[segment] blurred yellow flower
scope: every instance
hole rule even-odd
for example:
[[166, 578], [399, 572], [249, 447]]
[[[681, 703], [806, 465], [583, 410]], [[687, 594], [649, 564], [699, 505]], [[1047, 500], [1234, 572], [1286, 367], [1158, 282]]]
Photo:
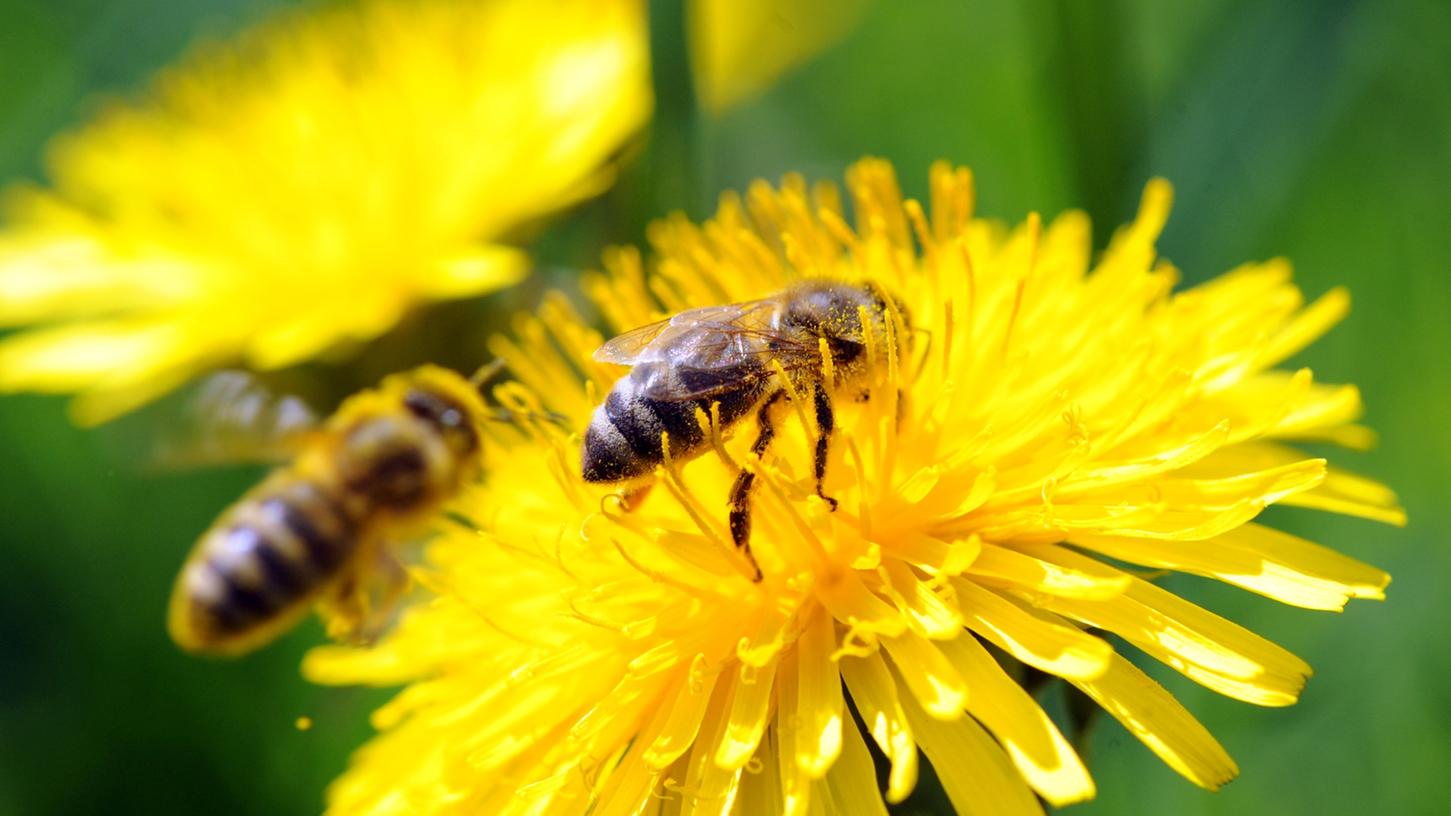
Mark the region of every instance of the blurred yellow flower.
[[[1094, 782], [1069, 743], [1013, 676], [1025, 664], [1078, 686], [1180, 774], [1211, 790], [1236, 776], [1236, 764], [1190, 713], [1096, 632], [1110, 632], [1211, 690], [1260, 706], [1293, 704], [1311, 669], [1288, 651], [1149, 582], [1123, 563], [1209, 576], [1295, 606], [1336, 611], [1353, 598], [1382, 598], [1386, 573], [1252, 520], [1272, 502], [1404, 523], [1389, 490], [1295, 451], [1288, 440], [1366, 443], [1357, 390], [1272, 367], [1325, 332], [1348, 307], [1340, 289], [1306, 306], [1283, 261], [1249, 264], [1205, 285], [1175, 293], [1176, 271], [1153, 250], [1171, 200], [1167, 182], [1150, 182], [1138, 216], [1094, 263], [1087, 217], [1073, 211], [1044, 226], [1035, 215], [1013, 229], [973, 217], [974, 189], [968, 170], [934, 166], [929, 207], [903, 200], [890, 166], [868, 159], [847, 174], [856, 227], [849, 227], [837, 188], [789, 178], [779, 191], [760, 183], [701, 227], [674, 216], [652, 229], [660, 260], [647, 275], [637, 253], [617, 251], [587, 289], [615, 331], [683, 309], [761, 297], [805, 276], [875, 282], [902, 297], [917, 340], [903, 360], [877, 347], [872, 400], [840, 403], [826, 491], [841, 501], [834, 513], [813, 493], [808, 411], [785, 423], [759, 470], [753, 547], [765, 577], [754, 583], [729, 546], [724, 499], [754, 433], [741, 433], [701, 458], [660, 468], [660, 485], [633, 511], [580, 477], [580, 436], [542, 427], [493, 430], [490, 478], [457, 506], [475, 527], [443, 534], [418, 576], [438, 597], [407, 612], [394, 632], [373, 648], [325, 646], [308, 655], [305, 674], [323, 683], [409, 684], [373, 721], [383, 731], [330, 791], [329, 813], [881, 813], [914, 789], [921, 748], [961, 813], [1033, 813], [1094, 796]], [[496, 347], [520, 380], [496, 391], [505, 402], [560, 411], [580, 429], [621, 371], [590, 359], [601, 340], [557, 297]], [[884, 794], [878, 790], [868, 739], [891, 761]]]
[[161, 77], [142, 101], [113, 105], [53, 146], [50, 189], [21, 188], [8, 191], [8, 223], [0, 235], [0, 325], [37, 327], [0, 342], [0, 389], [79, 392], [74, 415], [84, 423], [103, 421], [153, 398], [206, 367], [239, 362], [262, 369], [282, 367], [384, 332], [409, 308], [426, 301], [474, 295], [513, 283], [525, 272], [525, 259], [509, 242], [522, 226], [601, 190], [611, 179], [610, 159], [648, 117], [651, 104], [643, 4], [635, 0], [365, 0], [284, 16], [227, 44], [207, 46]]
[[842, 38], [855, 26], [869, 3], [865, 0], [689, 0], [687, 28], [692, 72], [701, 107], [715, 114], [743, 102], [765, 90], [781, 76]]

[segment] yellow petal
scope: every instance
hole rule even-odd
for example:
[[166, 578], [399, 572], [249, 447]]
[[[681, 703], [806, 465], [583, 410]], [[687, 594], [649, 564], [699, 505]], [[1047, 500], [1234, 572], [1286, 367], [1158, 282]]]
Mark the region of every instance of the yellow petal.
[[655, 714], [655, 722], [646, 728], [645, 733], [655, 734], [643, 756], [645, 762], [656, 768], [665, 768], [686, 752], [695, 740], [716, 684], [716, 675], [692, 670], [691, 675], [681, 686], [673, 703], [664, 705]]
[[1121, 464], [1108, 464], [1076, 470], [1071, 477], [1059, 485], [1055, 492], [1055, 497], [1066, 497], [1078, 493], [1141, 480], [1178, 469], [1202, 458], [1223, 445], [1228, 436], [1229, 426], [1228, 421], [1220, 423], [1182, 444], [1153, 452], [1144, 458]]
[[836, 806], [827, 813], [839, 813], [843, 816], [887, 816], [888, 812], [876, 784], [876, 775], [872, 758], [860, 732], [854, 727], [849, 727], [843, 736], [841, 755], [825, 778], [831, 801]]
[[586, 712], [571, 726], [568, 737], [571, 744], [580, 746], [589, 754], [608, 754], [638, 733], [640, 724], [652, 712], [662, 694], [671, 688], [671, 674], [662, 671], [651, 674], [626, 673], [609, 693]]
[[73, 235], [53, 228], [54, 235], [16, 236], [0, 242], [0, 325], [12, 326], [120, 314], [136, 309], [157, 310], [190, 294], [174, 262], [160, 260], [124, 261], [108, 256], [109, 248], [90, 234], [82, 219]]
[[991, 732], [1035, 791], [1056, 808], [1092, 798], [1095, 792], [1093, 781], [1076, 753], [1035, 700], [1004, 672], [1001, 667], [972, 635], [964, 635], [939, 645], [972, 690], [967, 711]]
[[1019, 773], [1001, 749], [973, 719], [966, 717], [954, 722], [945, 722], [924, 712], [913, 698], [902, 697], [903, 707], [912, 731], [930, 762], [956, 811], [967, 816], [1014, 816], [1021, 814], [1042, 814], [1042, 809]]
[[1130, 501], [1142, 491], [1146, 502], [1155, 501], [1173, 508], [1215, 510], [1231, 509], [1247, 502], [1263, 507], [1295, 493], [1309, 489], [1324, 480], [1326, 462], [1322, 459], [1307, 459], [1302, 456], [1296, 461], [1258, 471], [1238, 473], [1217, 478], [1171, 478], [1158, 480], [1139, 488], [1120, 487], [1117, 494]]
[[187, 336], [180, 326], [159, 322], [153, 323], [135, 320], [85, 324], [41, 331], [34, 331], [7, 338], [0, 345], [0, 391], [28, 390], [58, 392], [78, 390], [100, 380], [121, 380], [129, 373], [164, 371], [170, 365], [187, 365], [198, 350], [180, 350], [176, 345]]
[[[1122, 597], [1092, 602], [1041, 595], [1033, 600], [1048, 609], [1119, 635], [1199, 683], [1228, 696], [1264, 706], [1293, 705], [1311, 671], [1301, 659], [1253, 633], [1146, 582], [1136, 579]], [[1091, 559], [1055, 547], [1054, 559], [1074, 567]]]
[[762, 611], [763, 619], [759, 627], [749, 640], [743, 638], [737, 645], [736, 654], [744, 665], [762, 667], [776, 658], [786, 645], [786, 628], [794, 622], [793, 610], [785, 610], [778, 607], [771, 607]]
[[1199, 540], [1212, 537], [1249, 521], [1270, 504], [1312, 489], [1324, 480], [1326, 471], [1324, 459], [1307, 459], [1264, 470], [1216, 478], [1163, 478], [1143, 483], [1081, 493], [1064, 502], [997, 513], [988, 526], [977, 531], [985, 538], [1001, 540], [1034, 535], [1042, 537], [1044, 529], [1067, 532], [1088, 531], [1115, 535], [1180, 540]]
[[720, 744], [728, 724], [727, 717], [730, 703], [729, 684], [718, 684], [703, 716], [699, 734], [684, 764], [685, 774], [680, 786], [684, 794], [682, 813], [692, 816], [726, 816], [730, 811], [738, 791], [743, 768], [724, 768], [715, 761], [716, 746]]
[[642, 744], [634, 743], [618, 765], [611, 773], [600, 792], [596, 812], [601, 816], [634, 816], [650, 798], [659, 779], [659, 772], [641, 759]]
[[[781, 812], [787, 816], [801, 816], [807, 813], [812, 803], [812, 781], [796, 761], [794, 747], [796, 743], [796, 728], [800, 721], [797, 715], [799, 696], [795, 651], [787, 654], [779, 673], [778, 712], [774, 722], [774, 759], [780, 782], [782, 805]], [[773, 758], [767, 757], [768, 763]]]
[[1288, 604], [1313, 609], [1339, 611], [1352, 598], [1382, 598], [1390, 577], [1384, 572], [1307, 541], [1255, 524], [1248, 524], [1203, 542], [1171, 542], [1076, 534], [1070, 541], [1114, 558], [1146, 566], [1169, 569], [1215, 578]]
[[1320, 337], [1348, 314], [1350, 306], [1349, 292], [1342, 287], [1335, 287], [1298, 314], [1258, 349], [1257, 365], [1268, 366], [1279, 362], [1299, 351]]
[[1107, 672], [1093, 680], [1071, 680], [1172, 768], [1197, 785], [1213, 790], [1233, 779], [1239, 773], [1236, 764], [1209, 732], [1163, 688], [1124, 658], [1114, 654]]
[[934, 717], [944, 720], [955, 720], [961, 717], [968, 695], [968, 688], [960, 675], [933, 643], [914, 633], [909, 632], [897, 637], [884, 639], [883, 643], [894, 666], [922, 707]]
[[[1304, 395], [1302, 399], [1267, 432], [1267, 436], [1299, 438], [1313, 437], [1358, 419], [1364, 411], [1359, 389], [1351, 385], [1329, 385], [1315, 382]], [[1263, 373], [1244, 384], [1246, 388], [1262, 387], [1260, 383], [1267, 381], [1284, 382], [1285, 372], [1272, 371]]]
[[1339, 585], [1350, 597], [1380, 599], [1391, 577], [1380, 570], [1335, 551], [1289, 534], [1258, 524], [1249, 524], [1220, 539], [1225, 545], [1242, 547], [1302, 574]]
[[875, 742], [891, 763], [886, 797], [888, 802], [899, 803], [910, 794], [916, 783], [918, 772], [918, 751], [900, 704], [895, 683], [881, 655], [872, 654], [864, 657], [844, 657], [840, 663], [842, 675], [850, 691], [854, 703]]
[[1129, 585], [1129, 577], [1125, 575], [1101, 575], [1068, 568], [1035, 558], [1028, 554], [1001, 546], [985, 545], [980, 555], [967, 570], [969, 574], [986, 577], [1018, 586], [1026, 590], [1085, 599], [1109, 598], [1123, 593]]
[[516, 284], [529, 272], [529, 258], [521, 251], [512, 247], [488, 245], [442, 259], [431, 268], [423, 271], [419, 283], [421, 294], [433, 299], [451, 299], [484, 293]]
[[820, 779], [825, 775], [841, 751], [844, 708], [838, 664], [830, 658], [836, 649], [832, 618], [822, 610], [812, 615], [798, 642], [796, 664], [798, 701], [796, 709], [797, 725], [794, 753], [798, 767], [811, 779]]
[[1070, 626], [1048, 620], [1008, 598], [993, 592], [970, 581], [954, 581], [968, 628], [986, 638], [1019, 660], [1043, 671], [1062, 677], [1091, 678], [1105, 671], [1112, 649], [1108, 643]]
[[[1283, 504], [1324, 510], [1352, 515], [1401, 526], [1406, 523], [1406, 515], [1394, 491], [1375, 481], [1338, 468], [1326, 468], [1324, 479], [1306, 489], [1287, 493], [1277, 499]], [[1269, 469], [1282, 472], [1303, 457], [1298, 451], [1282, 444], [1263, 441], [1257, 441], [1228, 447], [1187, 468], [1185, 472], [1212, 477], [1249, 470]]]
[[910, 618], [920, 633], [931, 639], [942, 639], [954, 636], [963, 626], [962, 616], [956, 606], [940, 596], [927, 581], [921, 579], [905, 564], [893, 560], [883, 564], [883, 571], [890, 579], [886, 586], [890, 589], [891, 597]]
[[1357, 489], [1358, 485], [1351, 484], [1343, 472], [1333, 471], [1324, 486], [1284, 498], [1282, 504], [1354, 516], [1397, 526], [1406, 526], [1408, 515], [1393, 496], [1388, 500], [1379, 500], [1366, 492]]
[[776, 668], [774, 661], [761, 668], [742, 666], [733, 679], [733, 692], [725, 729], [715, 756], [715, 762], [723, 768], [734, 769], [743, 767], [754, 753], [765, 731]]
[[859, 631], [890, 636], [902, 633], [907, 627], [905, 619], [897, 610], [868, 589], [855, 571], [847, 571], [817, 585], [817, 598], [833, 617], [846, 623]]
[[[775, 759], [779, 754], [779, 739], [773, 724], [763, 739], [758, 755], [760, 766], [742, 776], [738, 800], [738, 814], [761, 814], [765, 816], [779, 816], [785, 812], [785, 806], [778, 764]], [[661, 813], [669, 812], [662, 808]]]

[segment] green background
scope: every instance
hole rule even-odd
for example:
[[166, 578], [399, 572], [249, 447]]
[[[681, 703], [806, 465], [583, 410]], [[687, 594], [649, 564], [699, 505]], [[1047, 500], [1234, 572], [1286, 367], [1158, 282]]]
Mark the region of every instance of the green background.
[[[923, 192], [927, 165], [939, 157], [974, 166], [982, 212], [1009, 219], [1083, 206], [1094, 216], [1098, 237], [1131, 215], [1145, 179], [1161, 174], [1176, 183], [1176, 207], [1160, 248], [1196, 283], [1246, 260], [1286, 254], [1310, 296], [1345, 283], [1356, 298], [1352, 317], [1300, 357], [1322, 380], [1359, 383], [1383, 443], [1370, 454], [1334, 454], [1340, 464], [1384, 480], [1400, 491], [1412, 521], [1406, 530], [1302, 511], [1271, 510], [1271, 522], [1386, 568], [1396, 577], [1386, 603], [1356, 602], [1341, 616], [1293, 609], [1195, 578], [1169, 578], [1171, 588], [1292, 648], [1317, 669], [1299, 705], [1274, 711], [1232, 702], [1161, 669], [1155, 672], [1220, 738], [1242, 766], [1242, 777], [1215, 795], [1184, 782], [1111, 721], [1098, 724], [1089, 753], [1100, 796], [1070, 813], [1442, 814], [1451, 764], [1451, 616], [1441, 598], [1451, 579], [1445, 463], [1451, 455], [1451, 366], [1444, 361], [1451, 339], [1451, 5], [1433, 0], [1292, 2], [1115, 0], [919, 1], [877, 4], [852, 36], [754, 102], [712, 121], [688, 109], [676, 11], [657, 2], [661, 116], [652, 139], [616, 190], [545, 233], [542, 282], [593, 260], [604, 243], [636, 240], [647, 217], [679, 206], [699, 217], [720, 189], [791, 170], [832, 178], [863, 153], [893, 159], [910, 194]], [[225, 664], [184, 657], [167, 641], [162, 624], [170, 582], [193, 538], [253, 479], [254, 469], [158, 474], [133, 465], [147, 435], [143, 417], [90, 433], [69, 426], [59, 398], [13, 397], [0, 400], [0, 814], [179, 813], [305, 813], [320, 810], [323, 789], [369, 732], [366, 714], [381, 692], [313, 688], [298, 677], [299, 656], [322, 636], [314, 622], [251, 658]], [[48, 136], [84, 118], [99, 92], [131, 91], [199, 36], [220, 35], [256, 19], [272, 4], [261, 0], [0, 0], [0, 178], [39, 177]], [[354, 368], [325, 372], [339, 390], [447, 344], [469, 349], [483, 318], [511, 303], [457, 305], [381, 344]], [[899, 812], [936, 813], [946, 805], [927, 783]], [[292, 727], [303, 713], [317, 721], [309, 733]], [[472, 325], [467, 344], [449, 332]]]

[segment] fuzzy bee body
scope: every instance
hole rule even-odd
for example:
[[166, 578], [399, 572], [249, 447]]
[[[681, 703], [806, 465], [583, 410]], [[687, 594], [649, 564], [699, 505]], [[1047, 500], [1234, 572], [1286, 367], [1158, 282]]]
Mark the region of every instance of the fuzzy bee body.
[[[634, 372], [617, 383], [593, 417], [587, 433], [583, 457], [583, 475], [587, 481], [598, 482], [624, 481], [647, 475], [664, 459], [663, 434], [667, 434], [672, 455], [686, 460], [699, 453], [708, 442], [696, 411], [704, 411], [710, 417], [711, 402], [715, 402], [722, 427], [731, 426], [747, 416], [763, 396], [766, 386], [764, 373], [745, 366], [738, 373], [743, 384], [740, 388], [719, 393], [708, 399], [681, 400], [659, 399], [643, 395], [645, 382], [678, 377], [673, 371], [650, 371], [654, 363], [635, 368], [644, 375], [638, 378]], [[672, 385], [683, 391], [685, 384], [677, 382]]]
[[[774, 435], [772, 408], [788, 391], [813, 400], [818, 434], [815, 462], [816, 492], [834, 507], [835, 501], [821, 492], [829, 442], [834, 423], [831, 395], [867, 372], [867, 347], [904, 336], [905, 325], [892, 327], [891, 320], [905, 321], [901, 308], [874, 284], [858, 285], [817, 279], [804, 281], [763, 300], [686, 311], [660, 322], [632, 330], [609, 341], [593, 355], [599, 361], [631, 366], [595, 411], [584, 440], [581, 467], [586, 481], [606, 483], [644, 482], [668, 454], [675, 460], [689, 460], [709, 446], [701, 416], [711, 417], [725, 431], [754, 413], [761, 428], [751, 451], [759, 456], [767, 450]], [[749, 497], [755, 474], [742, 470], [729, 497], [731, 531], [735, 544], [749, 556]]]
[[481, 449], [478, 426], [486, 411], [477, 390], [461, 376], [439, 368], [427, 367], [386, 379], [380, 387], [349, 398], [322, 428], [306, 437], [292, 463], [279, 468], [225, 512], [197, 544], [178, 577], [169, 612], [169, 628], [174, 641], [190, 651], [235, 654], [260, 646], [291, 626], [316, 601], [357, 592], [389, 542], [417, 531], [479, 468]]

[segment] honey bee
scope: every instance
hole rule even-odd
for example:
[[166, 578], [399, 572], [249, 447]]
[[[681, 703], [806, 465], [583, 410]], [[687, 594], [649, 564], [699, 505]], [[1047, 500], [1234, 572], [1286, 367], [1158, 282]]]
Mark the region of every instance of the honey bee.
[[472, 381], [443, 368], [427, 366], [385, 379], [379, 387], [351, 397], [321, 426], [296, 436], [295, 455], [224, 512], [196, 544], [176, 581], [169, 609], [168, 629], [174, 641], [189, 652], [237, 655], [264, 645], [294, 625], [315, 601], [328, 605], [342, 634], [356, 634], [370, 614], [368, 590], [382, 581], [401, 593], [404, 574], [386, 545], [415, 534], [482, 466], [480, 423], [497, 415], [485, 403], [478, 386], [498, 367], [484, 370]]
[[[610, 339], [593, 354], [596, 361], [632, 366], [594, 413], [583, 443], [582, 470], [585, 481], [604, 483], [642, 482], [664, 460], [666, 439], [672, 459], [684, 461], [702, 453], [710, 444], [696, 411], [704, 411], [723, 431], [754, 412], [760, 429], [750, 451], [759, 457], [767, 451], [775, 434], [773, 411], [790, 392], [812, 400], [817, 431], [814, 455], [815, 492], [834, 510], [837, 502], [822, 491], [830, 442], [835, 424], [832, 396], [851, 384], [860, 385], [868, 371], [867, 346], [907, 337], [904, 310], [878, 286], [809, 279], [762, 300], [685, 311]], [[742, 468], [728, 494], [729, 527], [733, 542], [762, 576], [750, 549], [750, 497], [756, 474]]]

